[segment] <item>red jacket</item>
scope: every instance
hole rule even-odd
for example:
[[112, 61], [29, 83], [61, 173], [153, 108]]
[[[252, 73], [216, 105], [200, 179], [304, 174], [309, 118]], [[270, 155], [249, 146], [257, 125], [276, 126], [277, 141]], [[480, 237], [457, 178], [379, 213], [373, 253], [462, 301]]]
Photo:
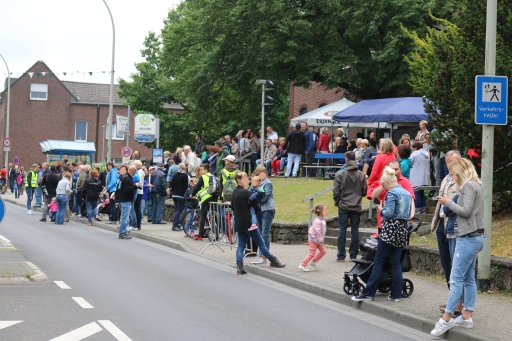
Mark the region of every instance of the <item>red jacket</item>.
[[368, 180], [368, 185], [367, 196], [370, 200], [373, 190], [380, 186], [380, 179], [382, 176], [385, 166], [387, 166], [390, 161], [396, 160], [395, 156], [392, 152], [387, 154], [381, 154], [376, 157], [372, 170], [371, 174]]
[[329, 135], [325, 134], [321, 134], [318, 140], [317, 149], [317, 151], [325, 151], [329, 152], [329, 143], [330, 139]]

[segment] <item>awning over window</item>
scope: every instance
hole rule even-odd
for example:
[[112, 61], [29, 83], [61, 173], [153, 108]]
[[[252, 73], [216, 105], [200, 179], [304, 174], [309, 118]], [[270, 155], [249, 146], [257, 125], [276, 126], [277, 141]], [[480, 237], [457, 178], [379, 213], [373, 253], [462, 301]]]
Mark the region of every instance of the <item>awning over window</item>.
[[44, 154], [56, 154], [60, 153], [69, 154], [87, 154], [96, 152], [95, 146], [93, 142], [82, 142], [59, 140], [48, 140], [40, 142], [41, 149]]

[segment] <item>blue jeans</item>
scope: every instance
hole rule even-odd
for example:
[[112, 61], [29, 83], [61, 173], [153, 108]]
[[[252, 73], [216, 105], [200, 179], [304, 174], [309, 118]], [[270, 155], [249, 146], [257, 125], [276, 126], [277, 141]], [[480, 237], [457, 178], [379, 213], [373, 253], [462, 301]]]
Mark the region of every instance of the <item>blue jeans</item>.
[[110, 213], [109, 220], [114, 222], [117, 221], [117, 216], [118, 214], [116, 204], [116, 200], [112, 199], [110, 199], [109, 203]]
[[175, 213], [173, 219], [173, 227], [176, 228], [182, 225], [181, 224], [180, 218], [182, 213], [185, 207], [185, 201], [183, 198], [179, 198], [173, 197], [173, 199], [175, 207]]
[[244, 231], [238, 232], [238, 245], [236, 253], [236, 262], [243, 262], [244, 251], [248, 241], [250, 237], [257, 244], [259, 248], [261, 253], [268, 259], [275, 258], [269, 251], [264, 242], [260, 233], [259, 228], [251, 231]]
[[26, 187], [25, 190], [26, 190], [27, 198], [27, 210], [31, 210], [31, 206], [35, 190], [34, 189], [30, 187]]
[[[298, 171], [301, 158], [301, 154], [296, 154], [288, 153], [288, 165], [287, 170], [285, 176], [288, 177], [290, 176], [290, 172], [292, 172], [292, 176], [297, 176]], [[293, 173], [292, 170], [292, 164], [293, 166]]]
[[148, 222], [151, 221], [152, 221], [153, 215], [153, 200], [151, 195], [150, 194], [150, 198], [147, 204]]
[[437, 240], [440, 257], [441, 267], [442, 265], [444, 275], [449, 288], [450, 286], [449, 282], [450, 280], [450, 275], [452, 267], [452, 262], [451, 261], [449, 245], [445, 233], [444, 225], [442, 219], [441, 219], [438, 226], [436, 233]]
[[56, 224], [63, 224], [64, 222], [64, 215], [66, 210], [67, 200], [67, 196], [65, 195], [60, 194], [56, 196], [56, 200], [58, 205], [58, 209], [56, 217]]
[[95, 212], [98, 203], [97, 200], [86, 200], [86, 204], [88, 221], [90, 223], [92, 223], [92, 220], [93, 216], [97, 216], [95, 214]]
[[81, 213], [82, 195], [82, 191], [75, 191], [74, 196], [74, 210], [76, 215], [80, 215]]
[[280, 171], [283, 172], [284, 168], [287, 164], [288, 163], [288, 159], [287, 157], [283, 157], [281, 158], [280, 167]]
[[147, 211], [149, 202], [149, 200], [141, 200], [141, 223], [144, 219], [144, 216]]
[[128, 222], [129, 215], [131, 208], [131, 202], [120, 202], [121, 216], [120, 224], [119, 229], [119, 236], [127, 235], [126, 234], [126, 230]]
[[186, 231], [194, 232], [195, 228], [193, 224], [194, 217], [194, 213], [192, 210], [191, 212], [187, 214], [187, 220], [186, 225], [185, 227]]
[[137, 224], [136, 214], [135, 209], [135, 201], [132, 201], [131, 206], [129, 220], [129, 226], [134, 227], [138, 227]]
[[415, 205], [416, 209], [425, 208], [426, 208], [426, 199], [424, 194], [424, 190], [414, 191], [415, 197]]
[[157, 223], [161, 222], [163, 212], [163, 208], [165, 204], [165, 196], [160, 195], [156, 193], [151, 193], [152, 199], [152, 210], [153, 208], [152, 217], [152, 221], [153, 223]]
[[[270, 210], [268, 211], [262, 211], [257, 215], [258, 229], [263, 241], [265, 246], [268, 251], [270, 247], [270, 235], [272, 222], [275, 214], [275, 210]], [[260, 249], [259, 253], [260, 257], [262, 254], [264, 255], [263, 251]], [[256, 243], [258, 246], [260, 245]]]
[[450, 291], [445, 311], [450, 314], [454, 313], [455, 309], [459, 302], [464, 292], [463, 303], [464, 310], [474, 311], [477, 292], [477, 288], [475, 278], [475, 266], [478, 253], [482, 250], [484, 239], [483, 235], [474, 237], [458, 237], [457, 239], [450, 278]]
[[9, 178], [9, 182], [11, 194], [15, 193], [14, 192], [15, 186], [15, 179], [13, 178]]
[[256, 162], [259, 157], [258, 154], [260, 153], [256, 152], [253, 152], [250, 157], [251, 157], [251, 173], [256, 167]]
[[402, 251], [402, 247], [395, 247], [379, 239], [376, 253], [371, 274], [366, 286], [362, 293], [363, 296], [374, 297], [379, 285], [385, 262], [390, 257], [393, 270], [393, 281], [391, 291], [392, 298], [402, 298], [402, 286], [403, 288], [402, 279], [402, 271], [400, 259]]
[[337, 254], [337, 260], [344, 260], [346, 257], [346, 253], [345, 249], [346, 243], [346, 234], [348, 225], [348, 221], [350, 218], [351, 228], [351, 240], [349, 249], [350, 259], [356, 259], [358, 254], [359, 230], [361, 212], [348, 211], [338, 208], [338, 214], [339, 232], [337, 244], [338, 253]]
[[57, 212], [50, 212], [49, 217], [51, 220], [55, 220], [56, 218]]
[[35, 190], [35, 206], [41, 206], [42, 204], [42, 190], [40, 186], [38, 186]]
[[258, 224], [258, 221], [256, 212], [253, 206], [250, 206], [251, 222], [253, 224]]

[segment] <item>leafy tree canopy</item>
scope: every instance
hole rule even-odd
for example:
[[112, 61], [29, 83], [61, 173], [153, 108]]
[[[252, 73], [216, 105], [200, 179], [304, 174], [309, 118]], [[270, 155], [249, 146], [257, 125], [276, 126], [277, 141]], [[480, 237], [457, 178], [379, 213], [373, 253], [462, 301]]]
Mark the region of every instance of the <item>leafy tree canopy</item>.
[[[451, 18], [456, 1], [424, 0], [390, 0], [368, 1], [342, 0], [186, 0], [169, 12], [161, 34], [150, 33], [146, 39], [142, 53], [147, 61], [137, 64], [137, 72], [130, 81], [120, 80], [120, 94], [137, 110], [143, 110], [160, 116], [165, 129], [166, 139], [171, 145], [161, 144], [169, 149], [189, 141], [196, 130], [204, 132], [207, 142], [212, 142], [222, 134], [231, 134], [239, 129], [259, 126], [261, 102], [260, 88], [253, 83], [257, 79], [271, 79], [276, 85], [276, 90], [268, 94], [276, 100], [276, 106], [266, 107], [265, 121], [282, 134], [288, 130], [289, 84], [308, 87], [311, 81], [317, 81], [331, 88], [345, 88], [347, 97], [354, 99], [382, 98], [412, 95], [415, 91], [408, 82], [410, 70], [402, 58], [415, 49], [415, 44], [400, 27], [401, 23], [422, 38], [427, 31], [427, 27], [435, 23], [428, 14], [429, 10], [437, 16]], [[183, 115], [169, 115], [161, 109], [162, 104], [171, 101], [182, 103], [186, 110]]]
[[[429, 28], [426, 38], [420, 38], [416, 33], [406, 30], [416, 45], [416, 51], [408, 56], [407, 61], [411, 70], [410, 83], [416, 92], [424, 95], [427, 109], [432, 117], [432, 123], [438, 128], [433, 141], [439, 149], [446, 151], [453, 148], [454, 139], [446, 138], [449, 128], [456, 137], [456, 147], [466, 154], [470, 148], [479, 151], [482, 139], [482, 127], [475, 124], [475, 76], [484, 74], [486, 17], [486, 0], [481, 0], [461, 1], [452, 22], [437, 19], [439, 29]], [[498, 2], [497, 43], [496, 74], [510, 77], [512, 73], [512, 0], [503, 0]], [[512, 174], [506, 166], [512, 159], [511, 140], [508, 127], [497, 126], [495, 132], [494, 169], [500, 169], [494, 175], [496, 189], [508, 194], [512, 188]], [[478, 168], [480, 157], [473, 159]], [[502, 196], [507, 201], [510, 197]]]

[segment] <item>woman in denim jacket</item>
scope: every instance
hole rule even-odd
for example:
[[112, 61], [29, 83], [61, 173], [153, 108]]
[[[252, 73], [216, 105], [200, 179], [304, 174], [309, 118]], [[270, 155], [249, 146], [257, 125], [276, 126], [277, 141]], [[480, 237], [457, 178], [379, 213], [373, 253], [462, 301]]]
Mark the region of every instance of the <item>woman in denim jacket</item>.
[[[457, 203], [445, 196], [438, 198], [439, 203], [447, 207], [457, 215], [458, 234], [455, 248], [450, 277], [450, 290], [445, 311], [443, 315], [436, 324], [435, 328], [431, 331], [431, 335], [439, 336], [455, 326], [466, 328], [473, 328], [472, 313], [475, 307], [477, 292], [475, 276], [475, 266], [478, 253], [482, 250], [484, 241], [483, 208], [483, 194], [480, 180], [472, 163], [466, 159], [459, 159], [451, 162], [448, 166], [450, 174], [459, 187], [460, 193]], [[452, 316], [461, 299], [464, 292], [462, 314], [453, 320]]]
[[407, 220], [412, 219], [415, 212], [411, 212], [412, 198], [410, 194], [398, 184], [394, 169], [386, 165], [380, 182], [387, 191], [383, 208], [381, 204], [377, 205], [383, 220], [382, 223], [382, 230], [380, 234], [372, 271], [371, 275], [367, 283], [366, 287], [360, 295], [352, 297], [352, 301], [372, 301], [378, 288], [384, 265], [388, 257], [390, 257], [393, 270], [393, 281], [391, 291], [391, 295], [388, 296], [388, 300], [400, 303], [402, 294], [402, 270], [400, 261], [402, 249], [407, 243]]

